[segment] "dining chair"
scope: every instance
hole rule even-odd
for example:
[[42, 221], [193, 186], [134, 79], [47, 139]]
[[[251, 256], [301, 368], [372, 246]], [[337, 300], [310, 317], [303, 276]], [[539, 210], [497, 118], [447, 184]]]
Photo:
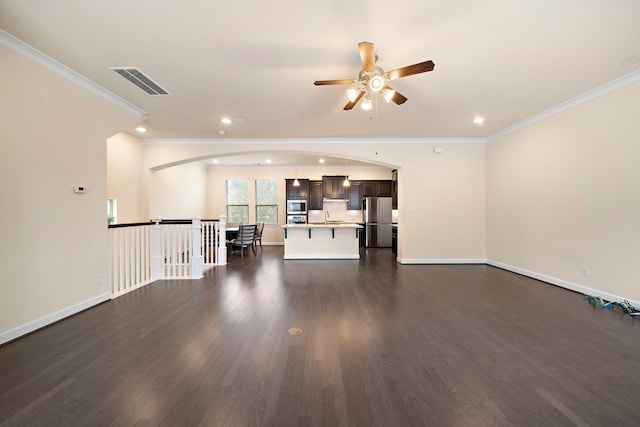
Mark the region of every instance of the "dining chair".
[[264, 222], [259, 222], [255, 225], [257, 226], [256, 231], [256, 233], [254, 237], [254, 246], [256, 246], [256, 243], [259, 243], [261, 250], [262, 248], [262, 235], [264, 227]]
[[242, 258], [245, 250], [251, 248], [255, 255], [256, 251], [254, 241], [257, 226], [254, 224], [241, 224], [238, 229], [238, 233], [235, 239], [230, 240], [229, 244], [232, 254], [234, 248], [238, 247]]

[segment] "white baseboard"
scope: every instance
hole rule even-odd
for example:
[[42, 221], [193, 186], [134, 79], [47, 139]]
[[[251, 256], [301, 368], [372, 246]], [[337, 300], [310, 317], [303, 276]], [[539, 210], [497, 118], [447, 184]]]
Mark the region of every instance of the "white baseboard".
[[111, 293], [105, 293], [95, 297], [51, 314], [5, 332], [0, 332], [0, 344], [3, 344], [51, 324], [96, 305], [111, 299]]
[[397, 262], [404, 265], [417, 264], [485, 264], [506, 270], [573, 291], [583, 294], [600, 297], [607, 301], [612, 301], [621, 302], [625, 300], [636, 307], [640, 306], [640, 302], [606, 292], [563, 280], [550, 276], [491, 260], [483, 259], [405, 259], [398, 257]]
[[485, 264], [487, 260], [483, 259], [409, 259], [397, 257], [396, 259], [398, 263], [403, 264], [465, 264]]
[[343, 255], [294, 255], [284, 256], [284, 260], [350, 260], [354, 259], [356, 260], [361, 257], [358, 255], [354, 255], [347, 254]]
[[607, 301], [612, 301], [621, 302], [625, 300], [635, 306], [639, 306], [640, 302], [605, 292], [595, 289], [542, 274], [530, 271], [491, 260], [487, 260], [486, 264], [529, 277], [538, 280], [557, 286], [577, 292], [582, 294], [600, 297]]

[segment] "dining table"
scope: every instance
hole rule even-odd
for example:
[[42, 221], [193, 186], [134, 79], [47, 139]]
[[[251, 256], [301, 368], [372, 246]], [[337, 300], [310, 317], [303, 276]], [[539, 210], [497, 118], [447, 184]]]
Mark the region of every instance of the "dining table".
[[236, 238], [239, 230], [239, 227], [235, 226], [237, 227], [228, 227], [225, 229], [226, 237], [226, 241], [228, 241], [232, 240]]

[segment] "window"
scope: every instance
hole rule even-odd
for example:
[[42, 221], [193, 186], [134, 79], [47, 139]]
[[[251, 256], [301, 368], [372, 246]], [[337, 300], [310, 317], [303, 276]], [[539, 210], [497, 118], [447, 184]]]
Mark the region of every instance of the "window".
[[112, 224], [117, 223], [117, 204], [116, 199], [107, 199], [107, 220], [108, 224]]
[[266, 224], [278, 224], [278, 179], [257, 179], [255, 183], [256, 197], [256, 222], [263, 222]]
[[227, 222], [241, 222], [245, 224], [249, 223], [249, 180], [227, 180]]

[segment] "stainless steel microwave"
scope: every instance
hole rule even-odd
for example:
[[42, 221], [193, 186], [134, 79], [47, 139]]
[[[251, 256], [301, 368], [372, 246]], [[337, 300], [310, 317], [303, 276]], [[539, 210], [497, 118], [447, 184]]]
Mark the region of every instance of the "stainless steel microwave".
[[301, 214], [306, 215], [307, 213], [307, 201], [305, 200], [288, 200], [287, 203], [287, 215], [297, 214]]

